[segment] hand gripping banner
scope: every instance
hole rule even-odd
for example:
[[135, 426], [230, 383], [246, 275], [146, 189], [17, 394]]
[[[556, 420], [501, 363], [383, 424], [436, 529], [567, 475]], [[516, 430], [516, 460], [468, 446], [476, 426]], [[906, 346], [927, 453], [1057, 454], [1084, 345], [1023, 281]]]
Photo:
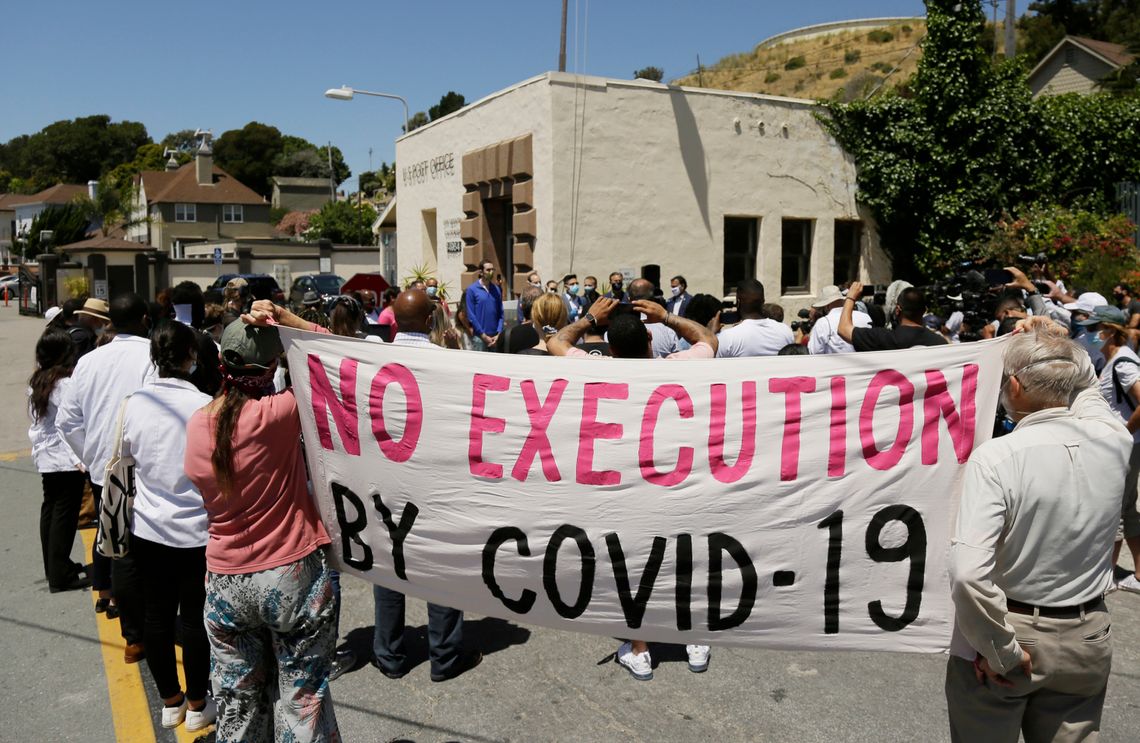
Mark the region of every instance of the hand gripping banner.
[[656, 641], [798, 649], [840, 649], [938, 652], [947, 650], [954, 624], [947, 573], [949, 538], [963, 466], [973, 449], [991, 436], [1001, 374], [1001, 341], [865, 354], [695, 361], [548, 358], [398, 346], [283, 329], [316, 498], [340, 568], [366, 580], [446, 606], [541, 626]]

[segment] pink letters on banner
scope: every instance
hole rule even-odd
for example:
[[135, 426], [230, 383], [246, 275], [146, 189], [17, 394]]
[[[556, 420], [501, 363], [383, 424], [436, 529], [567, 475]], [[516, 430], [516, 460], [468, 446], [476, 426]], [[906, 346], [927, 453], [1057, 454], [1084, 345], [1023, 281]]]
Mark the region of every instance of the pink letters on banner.
[[945, 377], [939, 370], [926, 370], [927, 385], [924, 397], [924, 422], [921, 445], [922, 464], [927, 465], [938, 463], [939, 419], [944, 416], [951, 437], [958, 463], [962, 464], [966, 462], [973, 448], [976, 416], [975, 403], [979, 367], [974, 364], [964, 366], [961, 387], [961, 412], [955, 407], [954, 402], [948, 391]]
[[329, 422], [330, 412], [346, 453], [355, 456], [360, 456], [360, 443], [358, 429], [356, 400], [357, 360], [346, 358], [341, 360], [339, 371], [339, 398], [334, 393], [322, 362], [316, 354], [310, 353], [307, 358], [312, 398], [311, 402], [320, 443], [325, 450], [334, 449]]
[[757, 395], [755, 382], [743, 382], [742, 387], [742, 399], [741, 410], [743, 419], [740, 451], [734, 465], [727, 465], [724, 458], [724, 448], [726, 428], [727, 403], [726, 384], [714, 384], [710, 386], [710, 398], [709, 461], [712, 474], [719, 482], [729, 484], [739, 481], [751, 468], [756, 449], [756, 403]]
[[801, 394], [815, 392], [816, 380], [810, 377], [793, 377], [769, 379], [769, 391], [773, 393], [783, 393], [785, 397], [784, 433], [782, 446], [780, 475], [781, 481], [791, 481], [797, 479], [800, 443], [801, 411]]
[[[373, 432], [382, 453], [390, 460], [398, 463], [407, 461], [414, 453], [421, 433], [423, 422], [422, 400], [418, 384], [413, 374], [403, 365], [392, 363], [382, 367], [373, 379], [370, 390], [369, 401]], [[393, 441], [385, 426], [383, 403], [386, 390], [391, 383], [396, 383], [402, 388], [405, 398], [406, 413], [403, 434], [399, 441]]]
[[828, 465], [828, 477], [841, 477], [845, 474], [847, 418], [846, 381], [845, 377], [839, 376], [831, 379], [831, 386], [830, 439]]
[[621, 474], [613, 470], [594, 471], [593, 467], [596, 441], [600, 439], [620, 439], [624, 433], [622, 424], [601, 422], [597, 420], [598, 402], [605, 399], [624, 400], [628, 398], [629, 385], [622, 383], [590, 382], [585, 384], [583, 396], [583, 412], [580, 426], [579, 447], [576, 468], [576, 480], [579, 484], [594, 485], [615, 485], [621, 483]]
[[552, 384], [545, 402], [540, 403], [534, 380], [524, 380], [521, 385], [524, 401], [530, 421], [531, 429], [515, 463], [511, 474], [516, 480], [525, 481], [536, 454], [539, 457], [544, 475], [549, 482], [562, 480], [554, 457], [547, 431], [553, 416], [569, 383], [563, 379], [556, 379]]
[[639, 462], [641, 474], [648, 483], [667, 487], [682, 483], [691, 472], [694, 458], [694, 448], [684, 446], [679, 448], [677, 464], [671, 472], [661, 472], [656, 469], [654, 462], [654, 433], [662, 406], [666, 400], [676, 401], [682, 420], [692, 418], [694, 414], [694, 406], [691, 398], [683, 386], [675, 384], [667, 384], [657, 388], [649, 398], [642, 420], [639, 449]]
[[495, 375], [475, 374], [472, 381], [472, 404], [470, 416], [469, 441], [469, 465], [471, 473], [476, 476], [501, 479], [503, 469], [501, 465], [483, 462], [483, 435], [487, 433], [502, 433], [505, 429], [506, 422], [504, 418], [488, 417], [485, 414], [487, 392], [502, 392], [508, 390], [510, 385], [509, 378]]
[[[869, 386], [860, 411], [859, 429], [864, 458], [872, 468], [880, 470], [889, 470], [901, 460], [913, 432], [914, 414], [913, 403], [915, 390], [913, 384], [901, 373], [892, 369], [878, 372], [873, 378]], [[879, 399], [883, 389], [888, 386], [898, 387], [899, 393], [899, 421], [895, 441], [887, 450], [879, 451], [874, 437], [873, 422]]]

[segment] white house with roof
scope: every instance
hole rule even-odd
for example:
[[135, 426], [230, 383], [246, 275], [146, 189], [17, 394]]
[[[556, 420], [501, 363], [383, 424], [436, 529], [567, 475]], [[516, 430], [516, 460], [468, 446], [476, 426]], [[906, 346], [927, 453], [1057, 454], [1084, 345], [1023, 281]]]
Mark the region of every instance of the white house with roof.
[[1035, 67], [1028, 76], [1028, 82], [1034, 98], [1043, 95], [1059, 95], [1067, 93], [1089, 94], [1098, 91], [1100, 82], [1113, 73], [1132, 63], [1135, 58], [1123, 45], [1076, 36], [1065, 36]]

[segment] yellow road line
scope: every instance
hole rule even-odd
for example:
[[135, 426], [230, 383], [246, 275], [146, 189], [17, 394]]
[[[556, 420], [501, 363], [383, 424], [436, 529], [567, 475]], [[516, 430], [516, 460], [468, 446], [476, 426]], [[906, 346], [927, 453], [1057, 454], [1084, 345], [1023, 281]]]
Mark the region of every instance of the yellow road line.
[[[95, 614], [101, 646], [116, 739], [124, 743], [152, 743], [156, 741], [151, 713], [138, 666], [124, 663], [123, 656], [125, 645], [120, 633], [118, 621], [107, 619], [104, 614]], [[90, 554], [96, 530], [87, 529], [81, 531], [86, 554]], [[98, 591], [91, 591], [93, 603], [98, 599]]]
[[20, 450], [0, 453], [0, 462], [10, 462], [31, 456], [31, 449], [26, 449], [24, 450]]

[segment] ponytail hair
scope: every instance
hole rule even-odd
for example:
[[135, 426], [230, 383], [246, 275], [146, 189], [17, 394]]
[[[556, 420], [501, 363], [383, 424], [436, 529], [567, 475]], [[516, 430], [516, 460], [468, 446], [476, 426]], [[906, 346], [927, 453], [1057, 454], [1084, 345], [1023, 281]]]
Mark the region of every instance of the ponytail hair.
[[222, 401], [215, 417], [215, 445], [211, 460], [213, 472], [220, 492], [224, 498], [232, 493], [234, 488], [233, 443], [235, 431], [242, 408], [249, 398], [241, 389], [228, 386], [224, 388]]
[[189, 374], [181, 368], [195, 356], [197, 345], [197, 339], [193, 330], [188, 326], [180, 322], [167, 322], [152, 333], [150, 356], [162, 378], [174, 377], [189, 381]]
[[60, 379], [71, 376], [76, 360], [76, 352], [75, 345], [67, 332], [60, 328], [49, 328], [40, 336], [35, 348], [36, 368], [29, 380], [31, 409], [35, 419], [40, 419], [47, 413], [51, 395]]

